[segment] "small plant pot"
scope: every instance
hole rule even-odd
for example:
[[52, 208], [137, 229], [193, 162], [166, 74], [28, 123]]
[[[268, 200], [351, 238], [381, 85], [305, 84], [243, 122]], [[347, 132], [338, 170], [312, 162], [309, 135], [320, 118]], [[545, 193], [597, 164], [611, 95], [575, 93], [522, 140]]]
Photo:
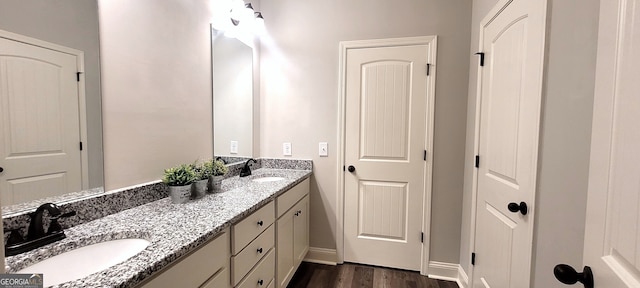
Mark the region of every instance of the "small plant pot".
[[199, 180], [193, 183], [192, 186], [192, 198], [197, 199], [202, 198], [206, 193], [208, 189], [208, 179], [204, 179], [206, 180]]
[[222, 184], [223, 176], [221, 175], [219, 176], [212, 176], [209, 178], [210, 182], [210, 187], [209, 192], [212, 193], [218, 193], [222, 192]]
[[189, 201], [191, 194], [192, 189], [192, 185], [187, 185], [183, 186], [169, 186], [169, 194], [171, 198], [172, 203], [177, 204], [185, 203], [185, 202]]

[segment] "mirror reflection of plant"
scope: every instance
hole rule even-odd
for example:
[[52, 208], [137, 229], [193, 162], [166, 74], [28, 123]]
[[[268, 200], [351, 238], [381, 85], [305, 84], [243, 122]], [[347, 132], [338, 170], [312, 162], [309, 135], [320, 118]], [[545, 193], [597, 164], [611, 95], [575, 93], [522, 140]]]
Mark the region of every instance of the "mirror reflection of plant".
[[228, 172], [228, 168], [224, 163], [222, 160], [216, 160], [212, 159], [206, 162], [205, 161], [204, 166], [211, 171], [211, 175], [214, 176], [221, 176], [227, 173]]
[[191, 165], [187, 164], [183, 164], [178, 166], [170, 168], [164, 170], [164, 176], [162, 180], [164, 183], [170, 186], [182, 186], [189, 185], [198, 180], [196, 173]]

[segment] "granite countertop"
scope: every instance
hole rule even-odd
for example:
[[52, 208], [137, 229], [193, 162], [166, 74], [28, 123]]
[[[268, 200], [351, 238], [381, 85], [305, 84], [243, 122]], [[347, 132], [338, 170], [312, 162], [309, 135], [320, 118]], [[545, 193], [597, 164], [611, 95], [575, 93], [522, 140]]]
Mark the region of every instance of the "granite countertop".
[[[108, 240], [130, 238], [143, 238], [152, 242], [147, 248], [132, 258], [110, 268], [81, 279], [61, 284], [56, 287], [131, 287], [141, 282], [151, 274], [160, 270], [175, 260], [217, 236], [221, 232], [292, 187], [310, 177], [311, 170], [272, 169], [262, 168], [253, 171], [253, 176], [241, 178], [237, 176], [223, 180], [222, 188], [224, 192], [216, 194], [207, 194], [205, 197], [182, 204], [172, 204], [169, 197], [133, 208], [73, 227], [65, 229], [66, 239], [39, 248], [22, 254], [5, 258], [7, 273], [13, 273], [37, 262], [73, 249]], [[286, 178], [284, 180], [258, 183], [250, 180], [266, 176], [274, 176]]]

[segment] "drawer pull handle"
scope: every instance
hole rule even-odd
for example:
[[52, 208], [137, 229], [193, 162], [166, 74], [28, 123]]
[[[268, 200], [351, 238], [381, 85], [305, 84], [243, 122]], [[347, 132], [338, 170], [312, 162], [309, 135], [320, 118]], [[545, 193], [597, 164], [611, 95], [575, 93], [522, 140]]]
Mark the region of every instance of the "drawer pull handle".
[[256, 223], [260, 226], [264, 226], [262, 225], [264, 224], [262, 220], [260, 221], [259, 221]]
[[262, 286], [264, 282], [262, 279], [258, 281], [258, 283], [261, 287]]
[[258, 253], [262, 254], [263, 252], [263, 248], [258, 248], [257, 251]]

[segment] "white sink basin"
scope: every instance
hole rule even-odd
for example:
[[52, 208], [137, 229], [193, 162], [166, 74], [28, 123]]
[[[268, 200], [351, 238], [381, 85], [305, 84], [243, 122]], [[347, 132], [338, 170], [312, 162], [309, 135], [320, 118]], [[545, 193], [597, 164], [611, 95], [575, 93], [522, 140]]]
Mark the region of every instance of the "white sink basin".
[[267, 182], [280, 181], [285, 179], [284, 177], [280, 177], [266, 176], [268, 177], [263, 177], [252, 179], [252, 181], [260, 183]]
[[26, 268], [18, 271], [15, 273], [44, 273], [44, 287], [52, 286], [58, 284], [83, 278], [97, 272], [107, 269], [128, 259], [145, 249], [151, 243], [143, 239], [119, 239], [99, 243], [75, 249], [44, 260]]

